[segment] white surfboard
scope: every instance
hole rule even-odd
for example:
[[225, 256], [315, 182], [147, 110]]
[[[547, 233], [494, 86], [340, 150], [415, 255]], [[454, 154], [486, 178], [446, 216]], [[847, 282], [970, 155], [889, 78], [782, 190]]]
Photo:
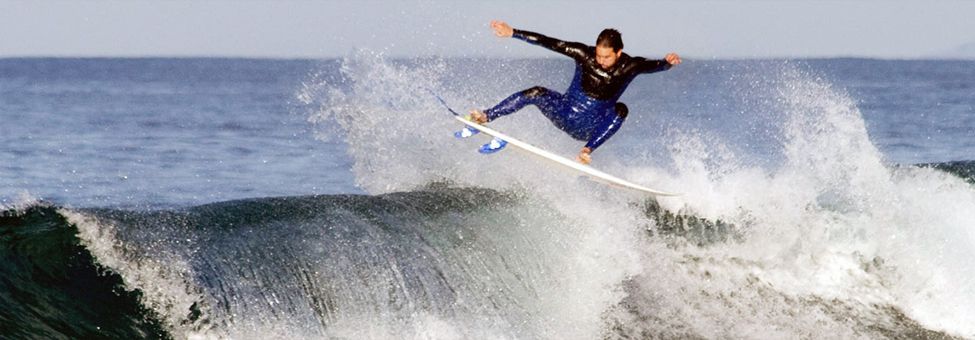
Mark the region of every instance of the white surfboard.
[[656, 190], [630, 182], [595, 169], [591, 167], [552, 153], [506, 135], [477, 123], [468, 120], [463, 117], [455, 115], [456, 119], [471, 127], [489, 135], [505, 140], [512, 145], [548, 160], [583, 173], [595, 179], [614, 185], [647, 193], [658, 196], [677, 196], [681, 194]]

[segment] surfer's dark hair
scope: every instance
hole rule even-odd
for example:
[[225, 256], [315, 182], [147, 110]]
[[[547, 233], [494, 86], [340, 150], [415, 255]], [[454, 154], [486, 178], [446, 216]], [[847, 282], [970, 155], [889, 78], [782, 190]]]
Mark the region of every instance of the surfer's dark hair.
[[624, 45], [621, 37], [621, 33], [615, 29], [607, 28], [602, 31], [599, 35], [596, 42], [596, 46], [609, 47], [613, 48], [614, 51], [618, 51], [622, 49]]

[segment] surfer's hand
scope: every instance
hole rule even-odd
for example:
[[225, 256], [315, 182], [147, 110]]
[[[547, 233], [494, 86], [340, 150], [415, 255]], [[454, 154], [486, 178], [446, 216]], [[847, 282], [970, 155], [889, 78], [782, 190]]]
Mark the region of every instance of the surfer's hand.
[[505, 22], [497, 20], [493, 20], [490, 25], [497, 37], [512, 37], [513, 33], [513, 28]]
[[576, 159], [579, 162], [587, 165], [591, 163], [591, 154], [592, 150], [587, 147], [583, 147], [585, 148], [582, 148], [579, 154]]
[[679, 65], [682, 61], [680, 57], [675, 53], [670, 53], [665, 56], [665, 60], [671, 65], [674, 66]]

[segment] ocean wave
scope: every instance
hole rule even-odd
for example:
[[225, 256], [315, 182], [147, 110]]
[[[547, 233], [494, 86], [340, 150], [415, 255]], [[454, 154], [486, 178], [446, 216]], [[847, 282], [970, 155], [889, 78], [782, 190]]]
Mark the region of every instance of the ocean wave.
[[928, 167], [938, 169], [957, 176], [972, 184], [975, 184], [975, 160], [970, 161], [960, 161], [937, 163], [921, 164], [920, 167]]
[[[737, 256], [717, 257], [707, 249], [740, 246], [753, 230], [749, 225], [708, 219], [689, 210], [670, 212], [652, 199], [633, 202], [648, 253], [672, 263], [607, 285], [584, 284], [586, 275], [599, 275], [599, 257], [579, 257], [578, 248], [589, 240], [576, 237], [577, 227], [588, 227], [526, 193], [435, 185], [413, 191], [374, 195], [329, 195], [248, 199], [166, 210], [67, 209], [41, 202], [4, 212], [0, 221], [5, 252], [3, 301], [10, 307], [0, 312], [6, 334], [25, 337], [192, 338], [510, 338], [713, 338], [734, 334], [747, 338], [773, 335], [815, 337], [825, 330], [851, 337], [884, 338], [951, 338], [910, 318], [898, 306], [861, 297], [799, 294], [767, 276], [776, 269], [768, 263]], [[856, 255], [853, 269], [865, 289], [882, 289], [893, 267], [882, 258]], [[677, 289], [686, 303], [679, 312], [664, 297]], [[714, 314], [734, 310], [738, 323]], [[677, 318], [693, 310], [700, 314], [698, 319]], [[780, 328], [770, 329], [756, 325], [763, 321]]]
[[170, 338], [156, 313], [140, 303], [141, 293], [124, 288], [122, 278], [99, 264], [77, 237], [77, 228], [58, 212], [58, 208], [47, 203], [37, 202], [27, 206], [4, 210], [0, 215], [0, 303], [0, 331], [4, 338], [149, 338]]

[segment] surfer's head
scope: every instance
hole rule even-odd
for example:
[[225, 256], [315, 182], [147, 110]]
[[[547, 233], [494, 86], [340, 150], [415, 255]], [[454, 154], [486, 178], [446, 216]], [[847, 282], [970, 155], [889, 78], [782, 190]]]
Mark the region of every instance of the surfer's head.
[[622, 53], [623, 43], [620, 32], [614, 29], [608, 28], [602, 31], [597, 38], [595, 51], [597, 63], [604, 69], [609, 69], [614, 65]]

